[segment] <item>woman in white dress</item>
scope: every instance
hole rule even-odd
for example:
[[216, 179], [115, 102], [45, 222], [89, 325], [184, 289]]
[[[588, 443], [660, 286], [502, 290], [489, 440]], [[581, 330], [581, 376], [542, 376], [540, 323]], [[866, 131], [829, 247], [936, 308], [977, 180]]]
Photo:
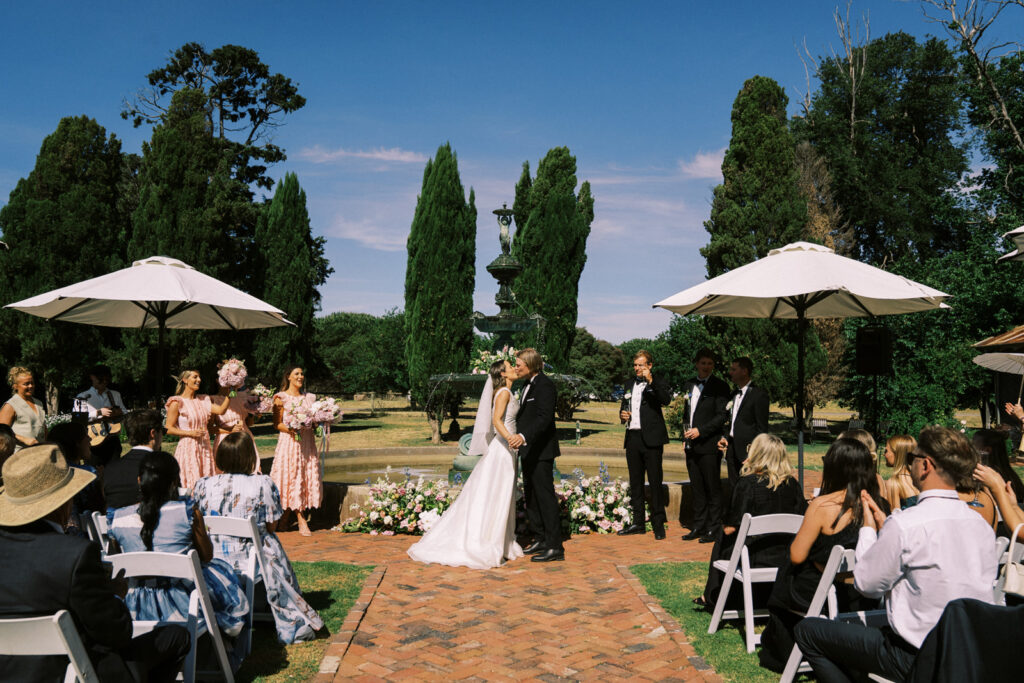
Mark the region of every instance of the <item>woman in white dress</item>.
[[416, 561], [481, 569], [497, 567], [505, 561], [523, 557], [523, 551], [515, 540], [515, 489], [518, 472], [516, 454], [508, 447], [508, 438], [516, 431], [516, 416], [519, 404], [510, 389], [516, 375], [513, 367], [504, 360], [491, 365], [488, 381], [482, 394], [474, 428], [474, 443], [486, 443], [486, 449], [454, 503], [417, 543], [409, 548], [408, 555]]

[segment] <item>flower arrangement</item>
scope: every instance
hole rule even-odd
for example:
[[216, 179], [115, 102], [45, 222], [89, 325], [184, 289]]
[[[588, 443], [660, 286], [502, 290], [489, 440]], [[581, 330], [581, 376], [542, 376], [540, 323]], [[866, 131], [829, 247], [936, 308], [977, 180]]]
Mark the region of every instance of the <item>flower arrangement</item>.
[[58, 424], [69, 422], [73, 419], [71, 413], [56, 413], [58, 414], [45, 415], [44, 420], [46, 427], [48, 431]]
[[273, 391], [261, 383], [249, 390], [246, 405], [248, 411], [252, 413], [267, 413], [272, 411], [273, 407]]
[[296, 441], [301, 441], [301, 430], [310, 427], [314, 424], [314, 414], [305, 404], [303, 396], [297, 396], [289, 399], [283, 406], [283, 422], [285, 426], [294, 431], [293, 435]]
[[370, 488], [370, 497], [364, 507], [354, 503], [351, 507], [358, 515], [342, 525], [342, 530], [348, 532], [363, 532], [371, 535], [420, 534], [425, 533], [454, 501], [457, 495], [445, 480], [427, 481], [420, 477], [414, 481], [406, 467], [404, 482], [393, 481], [390, 477], [391, 469], [390, 465], [384, 475]]
[[342, 413], [339, 401], [331, 398], [323, 398], [313, 403], [311, 409], [314, 415], [313, 422], [317, 424], [330, 424], [335, 422], [342, 417]]
[[234, 398], [237, 394], [237, 390], [243, 387], [247, 378], [247, 371], [243, 361], [235, 358], [230, 358], [222, 362], [219, 367], [218, 376], [218, 382], [221, 387], [231, 388], [229, 396]]
[[518, 350], [513, 347], [506, 345], [502, 349], [494, 351], [480, 351], [479, 356], [471, 360], [471, 366], [472, 374], [486, 374], [493, 363], [500, 360], [507, 361], [514, 366], [516, 362], [516, 355]]
[[559, 498], [563, 521], [567, 518], [570, 532], [574, 534], [607, 534], [619, 531], [632, 523], [629, 488], [628, 482], [618, 479], [611, 482], [605, 464], [601, 463], [599, 476], [587, 477], [579, 467], [573, 472], [573, 477], [559, 482], [556, 486], [556, 493]]
[[676, 396], [669, 405], [665, 408], [664, 415], [667, 426], [671, 429], [681, 434], [685, 431], [690, 419], [688, 401], [689, 403], [689, 394], [682, 394]]

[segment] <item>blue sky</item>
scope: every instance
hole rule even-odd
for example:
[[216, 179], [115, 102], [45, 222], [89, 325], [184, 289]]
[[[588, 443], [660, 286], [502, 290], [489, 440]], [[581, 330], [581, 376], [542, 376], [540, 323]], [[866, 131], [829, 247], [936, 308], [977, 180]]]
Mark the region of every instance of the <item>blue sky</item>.
[[[798, 47], [804, 41], [815, 56], [839, 45], [832, 17], [835, 3], [824, 0], [686, 2], [439, 2], [140, 2], [58, 2], [4, 3], [0, 47], [5, 101], [0, 110], [0, 203], [31, 169], [42, 140], [63, 116], [87, 114], [123, 140], [125, 150], [137, 152], [150, 132], [120, 120], [121, 101], [145, 85], [145, 76], [185, 41], [199, 41], [211, 49], [229, 42], [254, 48], [271, 68], [294, 79], [309, 103], [274, 134], [290, 158], [272, 169], [275, 179], [294, 171], [306, 191], [314, 232], [327, 237], [327, 253], [335, 272], [323, 289], [323, 312], [356, 311], [378, 314], [403, 304], [405, 244], [426, 160], [447, 140], [455, 148], [465, 189], [475, 188], [478, 211], [476, 310], [493, 313], [496, 284], [483, 268], [498, 253], [497, 226], [490, 211], [512, 201], [523, 160], [533, 169], [549, 148], [566, 144], [577, 158], [579, 179], [592, 182], [596, 214], [580, 289], [578, 324], [615, 343], [665, 330], [671, 315], [650, 304], [704, 279], [704, 262], [697, 250], [708, 241], [703, 225], [730, 133], [730, 106], [744, 80], [757, 74], [775, 78], [787, 91], [794, 114], [807, 87]], [[858, 0], [852, 15], [869, 13], [872, 37], [899, 30], [921, 36], [940, 28], [926, 22], [917, 2]]]

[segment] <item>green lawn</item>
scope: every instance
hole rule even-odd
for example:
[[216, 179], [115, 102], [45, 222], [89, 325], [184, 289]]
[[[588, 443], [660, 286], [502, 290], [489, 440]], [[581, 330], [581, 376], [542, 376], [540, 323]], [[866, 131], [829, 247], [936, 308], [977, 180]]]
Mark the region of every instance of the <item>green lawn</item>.
[[[273, 623], [258, 622], [255, 631], [252, 651], [236, 675], [236, 680], [242, 683], [253, 681], [280, 683], [288, 681], [306, 681], [315, 676], [328, 642], [326, 637], [309, 642], [285, 646], [277, 641]], [[334, 562], [294, 562], [293, 566], [305, 598], [319, 613], [330, 633], [336, 633], [361, 591], [363, 583], [374, 567], [350, 565]]]
[[636, 564], [629, 568], [641, 582], [649, 594], [658, 600], [663, 608], [678, 622], [699, 656], [703, 657], [725, 681], [741, 681], [745, 683], [772, 683], [778, 680], [778, 675], [759, 666], [756, 652], [751, 654], [746, 652], [742, 629], [737, 627], [743, 622], [733, 621], [723, 621], [715, 634], [709, 635], [707, 631], [711, 618], [710, 612], [697, 608], [691, 600], [702, 593], [707, 578], [708, 564], [702, 562]]

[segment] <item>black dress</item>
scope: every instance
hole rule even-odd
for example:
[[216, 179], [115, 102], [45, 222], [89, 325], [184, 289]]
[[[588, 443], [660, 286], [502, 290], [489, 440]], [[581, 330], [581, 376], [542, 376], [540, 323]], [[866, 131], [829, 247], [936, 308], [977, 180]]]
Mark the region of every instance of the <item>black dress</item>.
[[[790, 477], [774, 490], [769, 488], [767, 479], [754, 473], [739, 478], [733, 491], [731, 504], [723, 519], [725, 526], [739, 527], [744, 514], [748, 513], [754, 516], [773, 514], [804, 514], [807, 508], [807, 502], [797, 481]], [[781, 568], [788, 558], [788, 552], [793, 536], [789, 534], [773, 534], [753, 538], [746, 544], [752, 566]], [[733, 551], [736, 535], [720, 533], [712, 550], [708, 577], [703, 596], [708, 609], [712, 609], [717, 601], [724, 576], [723, 572], [713, 569], [713, 563], [719, 559], [728, 559]], [[738, 608], [742, 603], [742, 587], [734, 581], [726, 604], [729, 609]], [[757, 594], [770, 592], [771, 584], [754, 584], [755, 602], [764, 603], [764, 599], [757, 601]]]

